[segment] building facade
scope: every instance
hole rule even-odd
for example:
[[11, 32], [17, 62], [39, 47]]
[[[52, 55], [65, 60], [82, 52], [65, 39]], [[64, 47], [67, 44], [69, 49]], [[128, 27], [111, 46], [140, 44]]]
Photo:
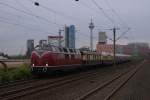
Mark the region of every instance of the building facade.
[[42, 47], [47, 44], [47, 40], [40, 40], [39, 42], [39, 46]]
[[99, 32], [98, 35], [98, 43], [101, 44], [106, 44], [107, 42], [107, 37], [106, 32]]
[[[150, 49], [147, 43], [130, 43], [126, 45], [122, 45], [116, 44], [116, 53], [121, 54], [126, 54], [131, 55], [135, 57], [146, 57], [150, 56]], [[113, 44], [99, 44], [98, 42], [96, 49], [96, 51], [100, 53], [104, 52], [111, 53], [109, 54], [113, 53]]]
[[145, 57], [148, 56], [149, 52], [150, 54], [150, 51], [148, 43], [131, 43], [127, 44], [127, 46], [128, 50], [129, 49], [127, 53], [132, 55], [135, 56], [141, 56]]
[[59, 41], [60, 41], [62, 45], [62, 40], [63, 36], [48, 36], [48, 44], [55, 45], [55, 46], [59, 46]]
[[65, 34], [65, 40], [64, 38], [65, 42], [65, 47], [70, 48], [75, 48], [75, 26], [73, 25], [68, 26], [70, 27], [66, 26], [65, 27], [65, 32], [64, 36]]
[[65, 26], [64, 34], [64, 38], [65, 44], [64, 45], [65, 47], [69, 47], [69, 27], [67, 26]]
[[26, 53], [27, 57], [30, 57], [32, 52], [34, 49], [34, 40], [32, 39], [28, 40], [27, 41], [27, 52]]
[[69, 48], [75, 48], [75, 26], [73, 25], [72, 24], [69, 28]]

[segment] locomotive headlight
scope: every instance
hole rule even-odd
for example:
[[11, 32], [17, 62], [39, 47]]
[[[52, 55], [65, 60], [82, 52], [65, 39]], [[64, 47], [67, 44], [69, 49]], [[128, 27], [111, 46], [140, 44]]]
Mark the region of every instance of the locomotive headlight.
[[35, 66], [33, 63], [32, 66]]
[[48, 66], [48, 64], [45, 65]]

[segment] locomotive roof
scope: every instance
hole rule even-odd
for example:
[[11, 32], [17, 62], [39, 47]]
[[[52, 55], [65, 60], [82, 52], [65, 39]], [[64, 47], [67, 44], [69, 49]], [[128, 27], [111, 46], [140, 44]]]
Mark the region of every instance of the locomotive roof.
[[35, 51], [45, 51], [58, 52], [72, 53], [80, 53], [79, 49], [76, 49], [63, 47], [53, 45], [47, 44], [48, 45], [39, 46], [39, 45], [35, 47]]

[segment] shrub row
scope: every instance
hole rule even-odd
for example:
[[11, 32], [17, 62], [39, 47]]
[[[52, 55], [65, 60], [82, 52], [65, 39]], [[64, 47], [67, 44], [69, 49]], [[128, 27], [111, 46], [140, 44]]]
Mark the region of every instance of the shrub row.
[[6, 71], [5, 71], [1, 69], [0, 72], [0, 79], [1, 83], [6, 82], [18, 80], [23, 79], [27, 79], [31, 77], [31, 72], [29, 66], [28, 68], [28, 64], [24, 64], [26, 63], [22, 64], [20, 67], [13, 69], [9, 69]]

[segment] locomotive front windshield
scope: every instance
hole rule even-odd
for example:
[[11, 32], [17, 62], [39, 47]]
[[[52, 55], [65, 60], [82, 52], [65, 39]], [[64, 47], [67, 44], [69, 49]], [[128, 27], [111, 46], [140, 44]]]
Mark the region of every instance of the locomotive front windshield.
[[52, 51], [52, 47], [49, 45], [45, 45], [41, 46], [37, 45], [34, 49], [37, 51], [38, 50], [45, 50]]

